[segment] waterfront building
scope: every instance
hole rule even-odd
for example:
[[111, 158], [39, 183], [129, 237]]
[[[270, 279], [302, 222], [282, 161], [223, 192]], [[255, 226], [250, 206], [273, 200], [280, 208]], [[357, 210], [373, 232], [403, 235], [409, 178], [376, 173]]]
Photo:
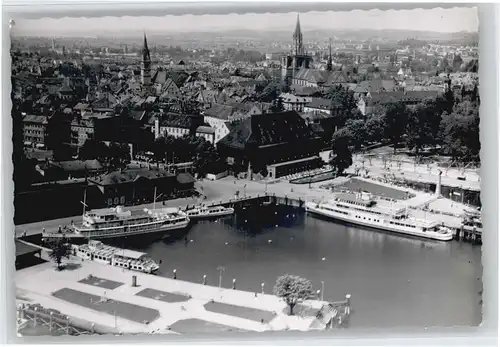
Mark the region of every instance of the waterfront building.
[[242, 121], [234, 123], [228, 135], [218, 142], [218, 148], [234, 172], [246, 172], [250, 175], [264, 172], [270, 178], [276, 178], [289, 174], [303, 171], [321, 166], [322, 162], [318, 155], [321, 144], [321, 139], [311, 129], [303, 118], [295, 111], [272, 113], [254, 115]]
[[153, 199], [155, 188], [157, 189], [157, 195], [162, 194], [171, 194], [175, 187], [176, 176], [164, 170], [149, 170], [147, 167], [142, 169], [129, 169], [117, 171], [88, 179], [89, 183], [97, 186], [101, 193], [101, 200], [107, 207], [137, 202], [143, 200], [150, 201]]

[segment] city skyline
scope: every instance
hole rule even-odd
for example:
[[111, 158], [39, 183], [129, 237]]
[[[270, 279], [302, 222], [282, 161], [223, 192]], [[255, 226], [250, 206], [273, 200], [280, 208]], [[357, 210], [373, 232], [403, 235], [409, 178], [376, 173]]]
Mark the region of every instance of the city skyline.
[[[198, 16], [190, 15], [153, 17], [133, 16], [90, 18], [74, 18], [66, 17], [62, 18], [16, 19], [16, 29], [13, 33], [14, 36], [52, 36], [97, 35], [104, 36], [108, 35], [123, 36], [133, 34], [144, 31], [154, 33], [163, 31], [171, 33], [180, 33], [194, 31], [209, 31], [213, 32], [236, 29], [261, 31], [270, 30], [286, 30], [295, 25], [297, 13], [278, 13], [254, 14], [256, 13], [221, 15], [208, 15]], [[476, 7], [457, 7], [449, 9], [438, 8], [434, 9], [391, 10], [383, 11], [379, 10], [339, 12], [311, 12], [299, 13], [303, 30], [361, 30], [365, 29], [378, 30], [402, 30], [423, 31], [420, 23], [426, 23], [425, 30], [439, 33], [468, 32], [477, 32], [479, 23]]]

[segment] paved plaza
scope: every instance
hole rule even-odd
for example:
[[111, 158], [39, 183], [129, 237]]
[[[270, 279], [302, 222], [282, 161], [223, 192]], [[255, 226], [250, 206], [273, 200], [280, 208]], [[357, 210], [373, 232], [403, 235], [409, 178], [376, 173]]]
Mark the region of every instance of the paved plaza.
[[[113, 329], [118, 333], [180, 333], [186, 331], [194, 331], [201, 326], [206, 327], [200, 330], [222, 331], [221, 329], [236, 331], [246, 330], [251, 331], [284, 330], [284, 329], [308, 331], [316, 317], [305, 317], [287, 316], [285, 303], [274, 295], [260, 294], [193, 283], [129, 271], [94, 262], [86, 261], [73, 270], [56, 271], [52, 263], [45, 263], [16, 272], [16, 284], [19, 292], [28, 300], [59, 311], [64, 314]], [[112, 289], [81, 283], [90, 275], [94, 278], [125, 284]], [[319, 310], [324, 303], [315, 299], [304, 303], [311, 310]], [[137, 286], [132, 286], [132, 275], [137, 276]], [[191, 328], [187, 327], [190, 321], [195, 325]], [[69, 261], [74, 262], [79, 261], [72, 257]]]

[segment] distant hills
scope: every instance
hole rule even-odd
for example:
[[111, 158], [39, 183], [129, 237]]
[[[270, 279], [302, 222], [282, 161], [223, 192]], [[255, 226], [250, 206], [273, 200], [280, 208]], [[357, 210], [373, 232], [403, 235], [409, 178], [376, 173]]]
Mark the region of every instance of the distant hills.
[[[365, 41], [375, 41], [382, 40], [386, 42], [396, 43], [410, 39], [429, 42], [454, 43], [468, 45], [475, 45], [479, 40], [478, 32], [465, 32], [445, 33], [425, 31], [403, 30], [394, 30], [390, 29], [380, 30], [361, 29], [355, 30], [345, 30], [318, 29], [303, 31], [305, 41], [318, 41], [330, 38], [336, 38], [340, 40]], [[187, 43], [199, 43], [210, 44], [210, 42], [225, 42], [254, 41], [262, 43], [281, 42], [291, 42], [292, 36], [290, 28], [285, 29], [257, 30], [217, 30], [202, 32], [148, 32], [147, 37], [151, 45], [183, 45]], [[107, 45], [118, 45], [123, 44], [142, 45], [143, 32], [130, 31], [117, 33], [113, 32], [102, 32], [96, 36], [90, 37], [78, 36], [55, 38], [59, 44], [73, 40], [81, 40], [94, 43], [98, 42]], [[21, 35], [16, 38], [21, 39]]]
[[[356, 30], [331, 30], [319, 29], [317, 30], [304, 30], [303, 32], [305, 41], [318, 39], [319, 40], [336, 37], [340, 39], [348, 40], [361, 41], [379, 39], [384, 39], [388, 41], [395, 42], [411, 38], [426, 41], [436, 41], [445, 42], [449, 41], [466, 42], [478, 42], [479, 36], [477, 32], [465, 32], [445, 33], [425, 31], [403, 30], [393, 30], [389, 29], [381, 30], [362, 29]], [[254, 30], [217, 30], [201, 32], [180, 32], [172, 33], [148, 32], [148, 38], [154, 41], [161, 41], [169, 39], [177, 40], [186, 38], [207, 40], [242, 39], [266, 41], [287, 41], [291, 40], [292, 31], [287, 27], [286, 29], [273, 29], [264, 31]], [[134, 39], [129, 33], [120, 35], [110, 34], [110, 36]], [[137, 33], [137, 39], [142, 39], [142, 33]], [[105, 33], [98, 36], [103, 38], [108, 37]]]

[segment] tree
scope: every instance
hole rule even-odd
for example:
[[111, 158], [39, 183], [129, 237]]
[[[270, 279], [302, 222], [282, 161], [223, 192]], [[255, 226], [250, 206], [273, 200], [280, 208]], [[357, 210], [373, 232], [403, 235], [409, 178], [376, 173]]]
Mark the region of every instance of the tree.
[[410, 150], [414, 149], [416, 154], [418, 155], [425, 145], [432, 143], [432, 129], [431, 129], [433, 118], [432, 114], [433, 110], [431, 104], [422, 103], [408, 112], [408, 120], [406, 130], [406, 145]]
[[130, 162], [131, 158], [130, 153], [130, 149], [128, 145], [123, 143], [113, 143], [115, 142], [109, 144], [108, 148], [109, 158], [108, 156], [109, 163], [111, 167], [116, 168], [124, 166]]
[[310, 281], [304, 278], [297, 276], [287, 274], [282, 276], [278, 278], [274, 287], [274, 294], [281, 298], [285, 301], [289, 308], [289, 314], [293, 316], [293, 309], [298, 303], [311, 298], [314, 296], [314, 293], [312, 285]]
[[203, 138], [198, 138], [199, 142], [196, 151], [196, 157], [194, 161], [194, 167], [196, 172], [202, 177], [211, 172], [216, 173], [220, 172], [222, 165], [221, 160], [219, 154], [211, 142], [207, 141]]
[[352, 154], [349, 145], [352, 140], [352, 135], [348, 128], [342, 128], [334, 133], [332, 140], [332, 156], [330, 162], [337, 175], [341, 175], [347, 168], [351, 166], [353, 162], [352, 158]]
[[365, 121], [358, 119], [351, 119], [346, 122], [346, 127], [351, 138], [351, 143], [354, 147], [357, 151], [365, 143], [366, 139], [366, 134]]
[[342, 86], [338, 85], [330, 89], [327, 94], [331, 102], [331, 112], [333, 117], [336, 118], [336, 125], [340, 127], [344, 126], [346, 121], [354, 116], [354, 114], [357, 110], [357, 104], [354, 98], [354, 93], [353, 91]]
[[284, 109], [283, 101], [281, 97], [279, 97], [274, 100], [273, 100], [270, 110], [273, 113], [277, 113], [282, 112], [286, 109]]
[[71, 254], [71, 245], [67, 243], [65, 239], [61, 237], [61, 238], [56, 239], [58, 240], [52, 242], [50, 249], [51, 249], [49, 256], [57, 265], [57, 269], [60, 270], [62, 269], [61, 265], [62, 263], [62, 259], [65, 258], [69, 259], [69, 257]]
[[107, 160], [108, 156], [108, 146], [104, 142], [93, 139], [87, 139], [79, 150], [79, 158], [82, 160], [89, 160], [96, 159], [103, 162]]
[[386, 112], [385, 121], [385, 134], [386, 138], [391, 139], [392, 144], [394, 149], [394, 153], [396, 153], [396, 148], [399, 143], [404, 132], [407, 124], [407, 109], [405, 105], [401, 102], [397, 102], [388, 104]]
[[384, 134], [385, 118], [385, 114], [371, 114], [367, 119], [365, 124], [366, 132], [366, 140], [370, 142], [382, 142]]
[[260, 96], [260, 101], [266, 102], [270, 102], [276, 100], [280, 94], [282, 90], [282, 88], [280, 84], [274, 83], [269, 83], [263, 90]]
[[444, 113], [442, 118], [441, 125], [443, 140], [442, 148], [444, 153], [451, 156], [455, 160], [469, 161], [474, 160], [479, 160], [480, 143], [479, 134], [479, 125], [480, 121], [479, 116], [478, 104], [465, 101], [455, 106], [451, 114]]

